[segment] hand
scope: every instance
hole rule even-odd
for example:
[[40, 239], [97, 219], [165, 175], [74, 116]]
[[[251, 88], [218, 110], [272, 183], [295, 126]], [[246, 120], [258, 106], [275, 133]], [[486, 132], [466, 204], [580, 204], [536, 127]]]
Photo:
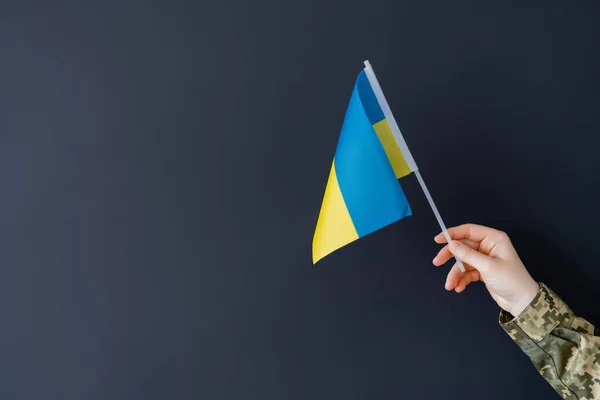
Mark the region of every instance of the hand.
[[[503, 232], [483, 226], [471, 224], [467, 224], [448, 229], [452, 241], [441, 249], [437, 256], [433, 260], [433, 265], [440, 266], [448, 261], [453, 256], [462, 261], [465, 265], [466, 272], [461, 272], [458, 265], [454, 265], [448, 274], [445, 286], [447, 290], [454, 290], [459, 293], [465, 290], [466, 286], [473, 282], [483, 281], [490, 294], [500, 307], [514, 316], [518, 316], [531, 302], [539, 291], [539, 286], [530, 275], [521, 261], [508, 236]], [[434, 239], [438, 244], [447, 243], [446, 237], [441, 232]]]

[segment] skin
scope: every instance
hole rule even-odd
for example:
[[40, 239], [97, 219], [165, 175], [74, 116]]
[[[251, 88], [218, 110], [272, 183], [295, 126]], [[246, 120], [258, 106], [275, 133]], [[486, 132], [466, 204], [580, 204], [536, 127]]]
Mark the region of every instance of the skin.
[[539, 286], [524, 266], [506, 233], [492, 228], [473, 224], [466, 224], [448, 229], [449, 234], [452, 240], [448, 245], [443, 233], [438, 234], [434, 239], [437, 243], [445, 245], [433, 260], [434, 265], [441, 266], [454, 257], [462, 261], [465, 266], [466, 272], [461, 272], [457, 264], [452, 267], [448, 274], [445, 285], [446, 290], [462, 293], [469, 284], [479, 281], [484, 282], [489, 293], [500, 307], [514, 316], [518, 316], [531, 302], [539, 292]]

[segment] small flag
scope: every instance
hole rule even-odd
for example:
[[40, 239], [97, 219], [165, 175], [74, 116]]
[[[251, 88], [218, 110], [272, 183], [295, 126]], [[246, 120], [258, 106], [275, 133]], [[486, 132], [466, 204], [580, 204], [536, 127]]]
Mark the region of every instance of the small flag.
[[[366, 62], [366, 67], [358, 76], [349, 103], [338, 142], [313, 240], [313, 262], [315, 263], [330, 253], [358, 239], [401, 219], [411, 215], [411, 209], [398, 180], [416, 170], [416, 165], [396, 125], [370, 65]], [[397, 132], [395, 136], [389, 124], [394, 123]]]

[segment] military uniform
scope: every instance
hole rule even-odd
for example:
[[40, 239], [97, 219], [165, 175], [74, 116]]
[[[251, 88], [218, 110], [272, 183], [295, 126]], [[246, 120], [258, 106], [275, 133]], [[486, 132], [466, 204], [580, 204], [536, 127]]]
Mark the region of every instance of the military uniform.
[[584, 319], [576, 317], [566, 304], [544, 284], [540, 284], [540, 291], [528, 307], [516, 318], [504, 311], [500, 313], [500, 324], [515, 342], [528, 356], [541, 374], [565, 400], [585, 400], [600, 399], [600, 331]]

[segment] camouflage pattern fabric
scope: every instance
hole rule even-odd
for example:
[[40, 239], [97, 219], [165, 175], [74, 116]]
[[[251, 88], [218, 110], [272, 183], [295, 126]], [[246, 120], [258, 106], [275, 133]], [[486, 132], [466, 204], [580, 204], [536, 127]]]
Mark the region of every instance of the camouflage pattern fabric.
[[568, 306], [544, 284], [540, 284], [540, 291], [529, 306], [516, 318], [503, 310], [500, 315], [500, 323], [503, 328], [515, 342], [528, 356], [541, 374], [553, 387], [563, 399], [574, 400], [585, 400], [600, 399], [600, 338], [597, 329], [587, 321], [574, 315]]

